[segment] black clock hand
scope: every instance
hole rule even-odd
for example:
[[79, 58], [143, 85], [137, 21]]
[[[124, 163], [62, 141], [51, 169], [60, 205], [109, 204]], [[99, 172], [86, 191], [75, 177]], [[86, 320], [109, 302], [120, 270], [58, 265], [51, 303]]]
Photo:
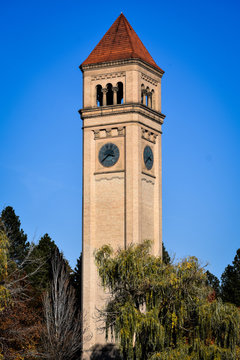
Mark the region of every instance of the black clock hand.
[[102, 160], [102, 162], [106, 161], [104, 160], [107, 159], [107, 157], [111, 154], [107, 154]]

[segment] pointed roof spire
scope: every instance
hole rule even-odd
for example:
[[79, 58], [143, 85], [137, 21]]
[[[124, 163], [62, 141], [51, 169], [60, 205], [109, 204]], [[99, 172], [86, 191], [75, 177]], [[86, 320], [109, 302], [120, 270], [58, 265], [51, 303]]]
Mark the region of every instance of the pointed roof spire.
[[131, 26], [125, 16], [121, 13], [115, 21], [110, 28], [87, 58], [82, 64], [83, 65], [97, 64], [100, 63], [118, 60], [129, 59], [138, 59], [142, 60], [150, 65], [163, 72], [163, 71], [155, 62]]

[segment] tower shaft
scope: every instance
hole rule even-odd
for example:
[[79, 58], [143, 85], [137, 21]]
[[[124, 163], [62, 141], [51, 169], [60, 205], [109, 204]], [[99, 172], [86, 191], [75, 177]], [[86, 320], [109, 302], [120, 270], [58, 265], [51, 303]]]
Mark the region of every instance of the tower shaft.
[[[96, 53], [101, 55], [101, 45], [103, 38], [87, 59], [81, 66], [83, 74], [83, 108], [80, 112], [83, 122], [83, 278], [83, 315], [87, 326], [92, 334], [92, 340], [84, 345], [85, 359], [96, 344], [105, 345], [105, 334], [99, 329], [103, 325], [99, 321], [99, 309], [103, 308], [106, 303], [108, 296], [102, 289], [94, 259], [94, 251], [107, 243], [115, 250], [119, 248], [126, 248], [129, 244], [138, 243], [146, 239], [152, 240], [153, 244], [152, 250], [154, 254], [161, 255], [162, 249], [162, 177], [161, 128], [165, 117], [161, 112], [161, 80], [163, 72], [146, 54], [144, 59], [138, 57], [136, 53], [136, 58], [115, 58], [101, 61], [101, 56], [99, 62], [95, 61]], [[133, 43], [133, 36], [127, 26], [131, 26], [121, 14], [117, 29], [126, 28], [127, 35]], [[114, 27], [115, 22], [108, 32], [108, 42], [111, 37], [111, 28], [116, 39]]]

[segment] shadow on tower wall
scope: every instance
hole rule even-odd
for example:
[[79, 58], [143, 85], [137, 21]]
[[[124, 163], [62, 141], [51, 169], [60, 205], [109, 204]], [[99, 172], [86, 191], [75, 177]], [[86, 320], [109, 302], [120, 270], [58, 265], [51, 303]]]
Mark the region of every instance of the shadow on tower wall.
[[122, 360], [122, 358], [119, 351], [114, 344], [110, 344], [104, 345], [96, 344], [92, 349], [90, 360]]

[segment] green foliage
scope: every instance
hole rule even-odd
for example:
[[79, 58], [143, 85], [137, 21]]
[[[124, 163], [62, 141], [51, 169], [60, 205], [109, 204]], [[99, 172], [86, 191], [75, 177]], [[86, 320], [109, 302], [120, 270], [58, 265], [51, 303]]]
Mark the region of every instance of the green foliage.
[[213, 289], [215, 293], [215, 297], [217, 297], [217, 299], [220, 295], [220, 282], [218, 278], [210, 272], [207, 269], [206, 273], [207, 279], [207, 285], [208, 285]]
[[26, 256], [28, 252], [29, 248], [29, 243], [27, 240], [27, 236], [20, 227], [21, 225], [18, 215], [17, 217], [13, 208], [8, 206], [1, 212], [1, 218], [5, 231], [10, 243], [9, 251], [9, 255], [10, 259], [14, 261], [18, 264], [22, 262]]
[[225, 270], [221, 277], [222, 283], [221, 289], [222, 291], [222, 297], [223, 301], [230, 302], [240, 307], [240, 249], [238, 249], [234, 258], [232, 265], [228, 265], [225, 269]]
[[[53, 277], [51, 259], [56, 252], [59, 252], [56, 245], [47, 233], [40, 239], [37, 245], [27, 243], [27, 236], [21, 228], [19, 217], [15, 215], [14, 209], [8, 206], [2, 212], [0, 220], [0, 359], [28, 359], [43, 358], [43, 336], [46, 330], [42, 320], [43, 316], [43, 311], [42, 298], [51, 288], [50, 284]], [[68, 303], [65, 302], [64, 293], [58, 288], [59, 293], [61, 293], [62, 297], [55, 309], [60, 315], [69, 313], [68, 306], [72, 300], [75, 303], [75, 296], [70, 296], [73, 292], [69, 295]], [[67, 261], [61, 256], [61, 269], [64, 269], [68, 278], [72, 271]], [[81, 322], [79, 317], [75, 319], [75, 312], [73, 317], [80, 328]], [[67, 321], [61, 326], [66, 330], [69, 326]], [[67, 335], [65, 338], [67, 343], [71, 343]], [[78, 336], [78, 348], [81, 343]], [[70, 334], [72, 330], [71, 328], [66, 334]], [[63, 313], [60, 311], [65, 304]], [[55, 352], [54, 345], [53, 347], [53, 353]]]
[[169, 254], [164, 245], [164, 243], [162, 243], [162, 259], [165, 264], [169, 264], [171, 262], [171, 258], [170, 258]]
[[239, 338], [239, 328], [240, 317], [238, 309], [234, 305], [224, 304], [220, 300], [208, 301], [209, 289], [207, 285], [207, 275], [200, 266], [196, 258], [190, 257], [176, 264], [165, 264], [160, 257], [153, 257], [150, 252], [151, 243], [147, 241], [139, 245], [131, 246], [126, 250], [120, 250], [116, 253], [108, 246], [104, 246], [97, 251], [95, 255], [96, 262], [103, 286], [110, 291], [111, 299], [101, 313], [106, 325], [106, 336], [115, 335], [118, 340], [124, 359], [131, 359], [142, 360], [146, 359], [211, 360], [235, 359], [236, 345]]
[[81, 297], [82, 279], [82, 252], [77, 260], [77, 263], [72, 276], [72, 283], [75, 289], [75, 291], [77, 302], [79, 309], [81, 309]]
[[25, 270], [29, 273], [27, 274], [32, 274], [29, 279], [33, 287], [40, 293], [47, 289], [49, 285], [51, 278], [51, 258], [54, 252], [57, 247], [55, 243], [47, 233], [39, 240], [39, 244], [35, 246], [31, 254], [30, 259], [30, 263]]

